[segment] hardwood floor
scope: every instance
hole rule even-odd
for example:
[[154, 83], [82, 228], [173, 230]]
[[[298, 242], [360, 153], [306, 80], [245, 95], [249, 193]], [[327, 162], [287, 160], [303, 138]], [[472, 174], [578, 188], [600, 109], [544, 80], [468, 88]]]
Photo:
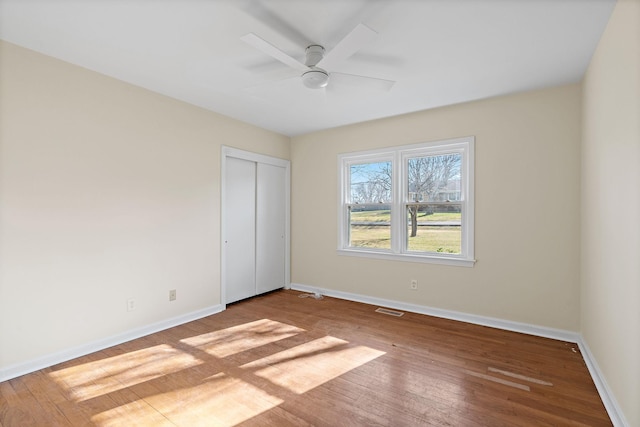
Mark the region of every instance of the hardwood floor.
[[373, 306], [330, 298], [300, 298], [296, 291], [280, 291], [231, 305], [221, 313], [7, 381], [0, 383], [0, 426], [14, 426], [234, 426], [416, 426], [420, 425], [473, 426], [605, 426], [611, 424], [576, 344], [410, 313], [397, 317], [376, 312]]

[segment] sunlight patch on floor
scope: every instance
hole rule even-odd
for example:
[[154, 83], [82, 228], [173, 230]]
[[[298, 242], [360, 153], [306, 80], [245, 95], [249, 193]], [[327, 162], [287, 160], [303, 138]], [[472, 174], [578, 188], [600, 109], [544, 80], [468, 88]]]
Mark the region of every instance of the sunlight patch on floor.
[[175, 427], [175, 425], [152, 407], [142, 400], [128, 403], [97, 414], [91, 417], [91, 420], [94, 425], [101, 427], [120, 427], [124, 425], [152, 426], [157, 427]]
[[262, 319], [256, 321], [193, 337], [181, 340], [182, 343], [198, 348], [215, 357], [222, 358], [245, 351], [249, 350], [293, 336], [305, 330], [279, 322], [267, 319]]
[[238, 424], [277, 406], [284, 401], [240, 379], [231, 377], [223, 373], [219, 373], [203, 380], [200, 384], [189, 387], [155, 395], [145, 398], [145, 401], [158, 410], [174, 423], [181, 426], [230, 426]]
[[84, 401], [176, 372], [203, 363], [191, 355], [175, 349], [169, 345], [163, 344], [112, 357], [90, 362], [51, 372], [49, 375], [63, 388], [68, 391], [72, 399], [76, 401]]
[[349, 342], [330, 336], [326, 336], [241, 366], [244, 369], [253, 369], [255, 374], [295, 393], [301, 394], [306, 392], [370, 361], [386, 353], [363, 346], [349, 346]]
[[[297, 394], [302, 394], [369, 362], [386, 353], [364, 346], [358, 346], [328, 335], [282, 351], [282, 346], [276, 346], [271, 350], [279, 352], [239, 366], [220, 360], [228, 356], [247, 351], [303, 333], [304, 329], [267, 319], [256, 321], [180, 340], [179, 348], [163, 344], [57, 370], [48, 374], [76, 400], [100, 409], [90, 419], [96, 426], [134, 425], [225, 426], [237, 425], [276, 407], [285, 401], [273, 390], [272, 385]], [[187, 346], [192, 348], [201, 358], [190, 355]], [[134, 393], [139, 399], [131, 401], [126, 393]], [[266, 380], [272, 384], [266, 388], [258, 387]], [[208, 362], [203, 351], [212, 357]]]

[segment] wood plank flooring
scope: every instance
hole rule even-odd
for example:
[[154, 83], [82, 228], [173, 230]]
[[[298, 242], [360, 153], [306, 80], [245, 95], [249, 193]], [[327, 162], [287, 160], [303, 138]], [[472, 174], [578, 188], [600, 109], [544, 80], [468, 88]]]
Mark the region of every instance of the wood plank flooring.
[[0, 383], [0, 427], [25, 426], [359, 426], [607, 426], [611, 424], [576, 344], [410, 313], [397, 317], [375, 312], [378, 307], [330, 298], [300, 298], [296, 291], [279, 291], [230, 305], [226, 311], [11, 380]]

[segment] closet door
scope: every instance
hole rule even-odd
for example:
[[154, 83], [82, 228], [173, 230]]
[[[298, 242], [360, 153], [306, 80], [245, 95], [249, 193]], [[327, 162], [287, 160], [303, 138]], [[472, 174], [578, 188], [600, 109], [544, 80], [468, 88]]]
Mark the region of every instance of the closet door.
[[285, 287], [285, 266], [286, 250], [285, 246], [286, 232], [286, 168], [264, 163], [257, 163], [256, 193], [256, 293], [258, 294]]
[[226, 303], [230, 303], [256, 295], [256, 263], [255, 256], [256, 234], [255, 230], [256, 218], [256, 162], [229, 157], [226, 160], [226, 176], [225, 207], [226, 216], [225, 261]]

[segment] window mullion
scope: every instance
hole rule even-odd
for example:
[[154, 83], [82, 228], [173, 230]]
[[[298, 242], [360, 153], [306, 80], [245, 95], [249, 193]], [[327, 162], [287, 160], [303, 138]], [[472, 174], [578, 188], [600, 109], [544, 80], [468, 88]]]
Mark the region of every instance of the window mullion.
[[404, 170], [405, 168], [402, 163], [404, 160], [398, 151], [394, 155], [392, 169], [393, 200], [391, 216], [392, 220], [391, 225], [392, 251], [395, 253], [402, 253], [405, 239], [406, 227], [403, 226], [404, 211], [403, 207], [405, 174]]

